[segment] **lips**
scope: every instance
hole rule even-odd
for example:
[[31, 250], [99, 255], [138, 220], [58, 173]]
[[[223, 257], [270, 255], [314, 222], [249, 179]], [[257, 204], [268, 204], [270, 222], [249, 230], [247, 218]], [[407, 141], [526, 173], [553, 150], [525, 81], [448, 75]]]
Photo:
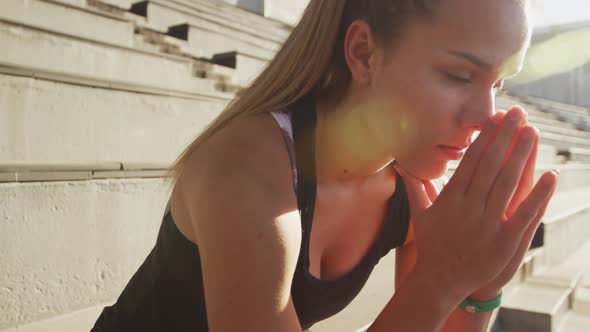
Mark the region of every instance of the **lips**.
[[466, 147], [458, 147], [450, 146], [440, 145], [438, 146], [445, 155], [446, 159], [453, 160], [458, 160], [460, 159], [464, 156]]
[[440, 146], [445, 147], [458, 150], [462, 150], [467, 148], [469, 146], [456, 146], [446, 145], [442, 145]]

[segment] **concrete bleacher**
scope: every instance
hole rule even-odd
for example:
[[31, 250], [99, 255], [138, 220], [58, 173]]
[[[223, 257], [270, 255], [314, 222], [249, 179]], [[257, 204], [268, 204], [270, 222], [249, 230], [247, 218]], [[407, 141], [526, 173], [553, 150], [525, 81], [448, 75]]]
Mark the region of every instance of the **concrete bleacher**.
[[183, 98], [93, 87], [33, 78], [0, 74], [0, 106], [1, 112], [0, 131], [12, 139], [0, 139], [0, 150], [2, 154], [2, 161], [41, 162], [83, 163], [88, 161], [107, 162], [144, 162], [168, 164], [180, 153], [181, 147], [193, 139], [195, 130], [202, 130], [226, 105], [226, 100]]
[[522, 98], [522, 100], [532, 105], [538, 106], [549, 111], [556, 116], [560, 117], [565, 121], [575, 123], [580, 119], [589, 123], [590, 119], [590, 114], [587, 108], [574, 105], [565, 104], [560, 102], [549, 100], [543, 98], [531, 96], [527, 96]]
[[[227, 62], [227, 60], [217, 60], [231, 54], [234, 59], [234, 73], [232, 83], [244, 86], [263, 69], [287, 37], [286, 25], [278, 22], [261, 18], [234, 8], [228, 12], [228, 6], [207, 2], [177, 0], [173, 1], [142, 1], [131, 4], [127, 2], [91, 0], [92, 6], [132, 21], [137, 25], [137, 31], [155, 47], [171, 54], [188, 56], [200, 59], [210, 59], [212, 63]], [[244, 21], [236, 20], [236, 17], [244, 18]], [[230, 84], [229, 90], [236, 91]]]
[[[82, 81], [90, 85], [106, 87], [117, 86], [121, 89], [129, 88], [138, 90], [177, 94], [187, 96], [208, 96], [220, 99], [230, 99], [223, 92], [216, 90], [216, 81], [193, 77], [191, 60], [164, 54], [152, 53], [131, 48], [123, 48], [115, 45], [99, 44], [27, 26], [19, 26], [0, 21], [0, 42], [6, 48], [0, 55], [1, 72], [26, 75], [33, 72], [37, 75], [52, 79], [60, 79], [74, 83]], [[46, 55], [43, 58], [36, 55], [41, 52]]]
[[526, 269], [521, 270], [520, 280], [515, 282], [508, 288], [508, 292], [499, 314], [499, 331], [532, 331], [573, 332], [587, 331], [590, 326], [589, 294], [590, 288], [590, 262], [587, 258], [590, 253], [590, 242], [586, 241], [584, 245], [559, 263], [551, 265], [546, 262], [544, 255], [552, 249], [546, 248], [532, 256]]
[[148, 17], [147, 21], [158, 28], [166, 30], [176, 26], [186, 24], [190, 27], [188, 35], [189, 44], [200, 45], [204, 50], [205, 56], [209, 57], [214, 54], [237, 50], [247, 53], [269, 60], [280, 45], [281, 41], [274, 41], [266, 39], [264, 35], [260, 34], [251, 34], [244, 31], [234, 25], [225, 24], [203, 18], [201, 14], [193, 12], [190, 7], [185, 7], [178, 5], [174, 2], [168, 2], [157, 0], [152, 0], [134, 4], [131, 9], [134, 13]]
[[[71, 331], [88, 330], [102, 308], [115, 298], [153, 245], [166, 199], [170, 193], [162, 178], [164, 171], [181, 151], [227, 104], [234, 95], [225, 89], [237, 79], [235, 69], [214, 64], [184, 41], [162, 33], [160, 38], [154, 39], [155, 29], [148, 21], [130, 12], [117, 11], [103, 3], [88, 1], [7, 0], [0, 3], [0, 86], [0, 129], [6, 139], [0, 140], [0, 190], [3, 234], [17, 235], [1, 241], [2, 260], [0, 282], [0, 330], [37, 331]], [[37, 204], [23, 209], [23, 202]]]
[[[0, 225], [4, 235], [0, 242], [0, 313], [0, 332], [66, 331], [88, 330], [104, 306], [111, 304], [154, 244], [164, 208], [171, 189], [162, 180], [165, 169], [183, 149], [269, 61], [291, 31], [289, 25], [213, 0], [2, 0], [0, 6], [0, 136]], [[590, 252], [589, 204], [586, 199], [590, 193], [590, 133], [576, 128], [577, 121], [586, 119], [587, 110], [542, 100], [503, 95], [498, 98], [498, 108], [506, 109], [518, 103], [526, 109], [531, 123], [541, 129], [537, 176], [554, 167], [562, 171], [557, 193], [543, 220], [542, 247], [530, 251], [506, 293], [506, 300], [498, 317], [507, 329], [515, 322], [525, 322], [539, 331], [569, 332], [590, 330], [590, 267], [584, 259]], [[393, 294], [394, 252], [383, 258], [360, 295], [342, 313], [313, 327], [313, 331], [359, 331], [372, 321]], [[449, 177], [457, 166], [450, 166]]]

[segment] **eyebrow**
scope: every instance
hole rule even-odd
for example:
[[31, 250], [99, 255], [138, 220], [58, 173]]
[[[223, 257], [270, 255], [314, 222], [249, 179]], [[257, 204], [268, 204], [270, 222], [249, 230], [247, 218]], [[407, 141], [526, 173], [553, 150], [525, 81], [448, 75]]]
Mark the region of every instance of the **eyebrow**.
[[[466, 52], [453, 50], [448, 51], [448, 53], [452, 55], [457, 57], [462, 58], [483, 69], [489, 71], [493, 71], [494, 66], [488, 63], [477, 56]], [[516, 69], [506, 75], [508, 77], [514, 76], [520, 72], [520, 70]]]
[[466, 52], [460, 51], [452, 50], [447, 52], [450, 54], [461, 58], [462, 58], [483, 69], [490, 71], [494, 68], [493, 67], [492, 65], [486, 62], [477, 56]]

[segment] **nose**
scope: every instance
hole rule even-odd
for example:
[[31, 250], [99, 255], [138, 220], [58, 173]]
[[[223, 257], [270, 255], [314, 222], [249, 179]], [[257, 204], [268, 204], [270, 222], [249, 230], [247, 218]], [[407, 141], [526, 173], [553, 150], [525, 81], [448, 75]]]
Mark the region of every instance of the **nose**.
[[481, 131], [484, 125], [489, 118], [494, 115], [496, 111], [495, 102], [495, 93], [493, 90], [475, 94], [465, 103], [465, 104], [462, 110], [459, 114], [459, 122], [461, 127], [471, 129], [477, 131]]

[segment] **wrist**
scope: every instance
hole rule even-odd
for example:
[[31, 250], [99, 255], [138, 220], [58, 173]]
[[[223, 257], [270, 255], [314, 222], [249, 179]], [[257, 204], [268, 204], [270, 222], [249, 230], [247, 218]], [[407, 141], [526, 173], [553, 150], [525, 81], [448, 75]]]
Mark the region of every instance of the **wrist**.
[[496, 298], [502, 293], [502, 289], [499, 289], [495, 290], [479, 290], [471, 294], [468, 298], [475, 301], [483, 302], [491, 300]]
[[484, 313], [492, 311], [500, 307], [502, 300], [502, 291], [500, 294], [494, 298], [485, 301], [475, 300], [472, 298], [467, 298], [461, 303], [459, 307], [463, 310], [470, 313]]
[[441, 273], [437, 273], [426, 269], [422, 269], [417, 263], [415, 267], [411, 272], [411, 278], [422, 285], [426, 289], [430, 292], [434, 298], [438, 298], [441, 302], [449, 305], [455, 307], [465, 299], [469, 295], [469, 291], [459, 282], [457, 282], [451, 278], [445, 278]]

